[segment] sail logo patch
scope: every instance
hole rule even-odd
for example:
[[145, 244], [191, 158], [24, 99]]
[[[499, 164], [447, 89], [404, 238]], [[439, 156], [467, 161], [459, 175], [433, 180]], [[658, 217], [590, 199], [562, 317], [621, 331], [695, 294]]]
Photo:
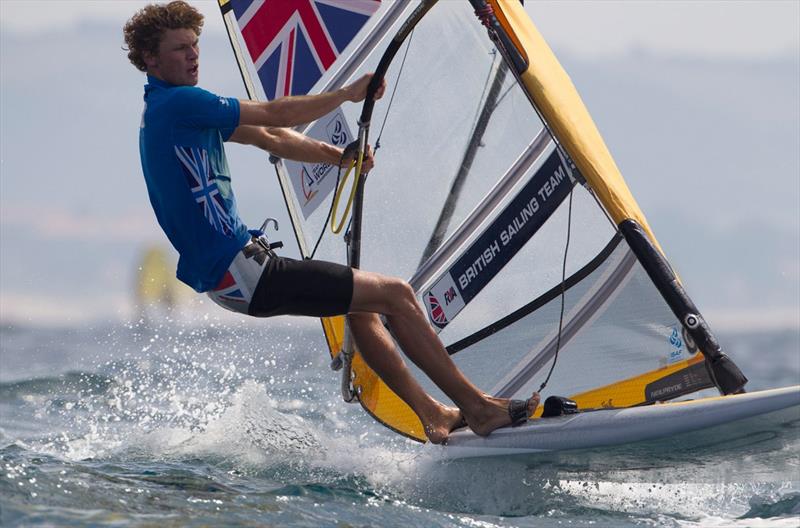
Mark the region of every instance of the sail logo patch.
[[448, 304], [454, 301], [458, 296], [458, 295], [454, 288], [451, 287], [450, 289], [445, 292], [445, 303]]
[[438, 329], [443, 329], [461, 310], [465, 305], [462, 295], [450, 274], [447, 274], [434, 284], [434, 285], [424, 296], [424, 303], [430, 320]]
[[[335, 187], [337, 171], [336, 165], [328, 163], [305, 163], [288, 160], [284, 160], [285, 166], [289, 174], [295, 196], [303, 214], [306, 219], [314, 212]], [[331, 144], [342, 147], [352, 141], [353, 136], [341, 109], [337, 110], [320, 119], [306, 132], [306, 136]]]
[[336, 146], [345, 146], [348, 142], [349, 132], [346, 128], [347, 126], [341, 115], [337, 115], [326, 127], [327, 134], [330, 139], [330, 143]]
[[472, 281], [478, 278], [482, 271], [487, 268], [497, 254], [501, 251], [500, 246], [497, 240], [493, 240], [483, 252], [478, 255], [474, 262], [468, 267], [464, 271], [459, 277], [459, 285], [462, 289], [467, 288]]
[[686, 348], [685, 348], [681, 333], [677, 326], [673, 326], [667, 329], [669, 335], [668, 339], [670, 344], [670, 351], [668, 357], [668, 365], [685, 359]]

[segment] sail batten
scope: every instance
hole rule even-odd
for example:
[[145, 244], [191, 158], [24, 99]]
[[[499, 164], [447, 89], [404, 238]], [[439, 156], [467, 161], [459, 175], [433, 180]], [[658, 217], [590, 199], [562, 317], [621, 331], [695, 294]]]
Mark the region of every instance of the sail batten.
[[534, 347], [530, 354], [512, 369], [509, 376], [492, 389], [491, 393], [501, 397], [509, 397], [518, 392], [531, 377], [542, 369], [559, 351], [559, 347], [567, 348], [570, 341], [584, 326], [588, 325], [593, 317], [608, 303], [613, 301], [615, 293], [627, 279], [636, 259], [630, 251], [626, 251], [620, 259], [618, 264], [607, 272], [605, 277], [600, 279], [594, 288], [585, 295], [585, 299], [578, 302], [573, 313], [567, 315], [563, 329], [560, 333], [554, 332], [546, 338], [543, 346]]
[[496, 68], [492, 79], [486, 99], [482, 104], [477, 116], [475, 126], [454, 180], [433, 231], [420, 260], [420, 265], [427, 261], [443, 241], [456, 204], [459, 198], [461, 189], [470, 172], [474, 158], [481, 143], [486, 127], [500, 96], [500, 91], [504, 83], [508, 69], [506, 63], [501, 60]]
[[466, 243], [478, 228], [492, 213], [509, 194], [547, 149], [550, 144], [550, 139], [544, 130], [540, 131], [525, 150], [467, 217], [422, 265], [408, 281], [414, 290], [418, 292], [428, 286], [434, 278], [434, 274], [440, 271], [447, 261], [453, 257]]

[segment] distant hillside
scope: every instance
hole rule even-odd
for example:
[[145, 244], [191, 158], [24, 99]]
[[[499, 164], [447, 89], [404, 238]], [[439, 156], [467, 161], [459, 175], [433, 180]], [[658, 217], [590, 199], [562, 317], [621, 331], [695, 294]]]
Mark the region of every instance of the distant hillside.
[[[573, 56], [560, 57], [585, 100], [629, 184], [698, 304], [710, 316], [732, 312], [781, 313], [798, 320], [800, 283], [800, 54], [761, 61], [741, 61], [662, 56], [640, 51], [617, 57], [589, 61]], [[137, 254], [150, 241], [164, 241], [150, 211], [139, 167], [137, 139], [144, 77], [127, 63], [119, 28], [95, 25], [42, 37], [21, 37], [4, 31], [0, 37], [0, 214], [2, 317], [37, 312], [37, 306], [106, 315], [110, 306], [123, 306], [131, 288]], [[272, 171], [261, 154], [236, 147], [229, 151], [242, 214], [252, 221], [280, 208]], [[228, 43], [222, 35], [209, 34], [202, 39], [201, 85], [215, 92], [244, 97]]]

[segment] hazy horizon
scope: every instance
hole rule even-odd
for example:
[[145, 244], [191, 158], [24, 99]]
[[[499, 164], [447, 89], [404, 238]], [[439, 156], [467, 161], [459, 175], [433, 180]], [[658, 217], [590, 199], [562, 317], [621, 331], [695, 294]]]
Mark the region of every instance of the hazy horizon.
[[[641, 28], [631, 27], [623, 48], [619, 37], [601, 54], [569, 42], [596, 38], [552, 37], [553, 48], [578, 87], [627, 181], [693, 298], [712, 324], [734, 327], [800, 327], [800, 51], [797, 44], [798, 21], [776, 25], [773, 47], [756, 53], [720, 53], [712, 47], [701, 53], [636, 37]], [[8, 21], [14, 2], [3, 2], [0, 44], [0, 321], [40, 323], [99, 321], [126, 317], [132, 312], [130, 296], [137, 262], [144, 247], [167, 244], [147, 201], [138, 160], [138, 126], [144, 77], [126, 61], [119, 27], [141, 1], [102, 17], [82, 18], [42, 35], [42, 30], [13, 28]], [[241, 213], [248, 223], [282, 208], [271, 168], [262, 153], [234, 145], [228, 151]], [[217, 12], [204, 4], [209, 19], [201, 43], [201, 87], [230, 96], [246, 97]], [[547, 38], [560, 29], [546, 24], [560, 6], [546, 1], [538, 24]], [[720, 24], [718, 41], [730, 42], [738, 23]], [[621, 34], [634, 21], [619, 19]], [[756, 34], [738, 36], [740, 40], [759, 40]]]

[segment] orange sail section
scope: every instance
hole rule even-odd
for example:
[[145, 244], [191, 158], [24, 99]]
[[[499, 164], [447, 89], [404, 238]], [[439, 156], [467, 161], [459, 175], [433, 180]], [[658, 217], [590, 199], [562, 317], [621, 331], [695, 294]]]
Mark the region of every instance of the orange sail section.
[[[389, 428], [412, 439], [422, 442], [427, 441], [422, 424], [412, 409], [393, 392], [364, 361], [356, 349], [352, 364], [352, 384], [361, 405], [371, 416]], [[321, 319], [327, 342], [332, 357], [336, 356], [342, 348], [345, 333], [344, 329], [345, 319], [344, 315]]]

